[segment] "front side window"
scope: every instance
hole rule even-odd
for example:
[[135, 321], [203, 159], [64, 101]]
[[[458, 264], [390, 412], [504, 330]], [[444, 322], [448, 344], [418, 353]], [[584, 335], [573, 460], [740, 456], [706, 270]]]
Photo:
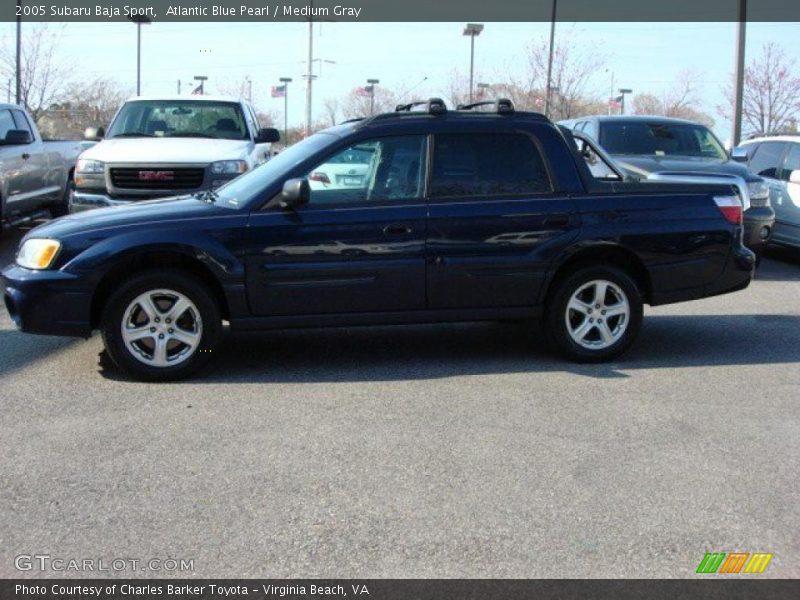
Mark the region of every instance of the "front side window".
[[17, 129], [16, 125], [9, 110], [5, 109], [6, 110], [0, 110], [0, 139], [5, 139], [6, 136], [9, 130]]
[[345, 203], [361, 203], [379, 201], [395, 201], [421, 198], [424, 190], [425, 136], [412, 135], [384, 137], [357, 143], [335, 154], [310, 170], [307, 175], [311, 192], [309, 203], [313, 205], [325, 205]]
[[232, 102], [220, 102], [193, 100], [136, 100], [125, 104], [115, 119], [106, 137], [110, 138], [125, 137], [194, 137], [239, 140], [248, 139], [248, 131], [240, 104]]
[[723, 160], [727, 159], [727, 154], [722, 146], [709, 129], [704, 126], [680, 123], [626, 121], [602, 123], [600, 133], [600, 144], [611, 155], [622, 155], [681, 156], [718, 159]]
[[760, 144], [757, 150], [752, 157], [749, 163], [749, 167], [752, 172], [762, 177], [777, 179], [785, 147], [785, 143], [781, 142], [765, 142]]
[[26, 116], [22, 111], [18, 110], [12, 110], [13, 116], [18, 130], [26, 131], [30, 133], [32, 138], [34, 136], [30, 124]]
[[455, 134], [443, 134], [435, 136], [431, 197], [502, 196], [546, 193], [552, 189], [544, 163], [535, 143], [528, 135], [517, 133], [459, 133]]

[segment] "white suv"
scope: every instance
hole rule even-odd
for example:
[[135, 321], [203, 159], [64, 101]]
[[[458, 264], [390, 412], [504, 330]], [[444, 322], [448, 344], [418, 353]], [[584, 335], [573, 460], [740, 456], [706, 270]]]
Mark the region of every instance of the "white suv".
[[771, 201], [776, 217], [771, 243], [789, 246], [800, 247], [800, 134], [790, 135], [767, 136], [754, 138], [741, 143], [738, 150], [746, 152], [748, 165], [751, 171], [765, 179], [769, 184]]

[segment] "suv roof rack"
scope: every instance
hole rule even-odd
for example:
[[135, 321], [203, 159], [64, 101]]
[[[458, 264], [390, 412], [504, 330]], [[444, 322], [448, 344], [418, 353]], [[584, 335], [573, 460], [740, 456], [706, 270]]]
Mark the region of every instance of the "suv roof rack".
[[447, 113], [447, 108], [444, 102], [441, 98], [430, 98], [425, 101], [417, 101], [409, 103], [396, 105], [395, 112], [411, 112], [412, 107], [424, 105], [426, 106], [425, 112], [436, 115]]
[[482, 106], [487, 106], [491, 105], [495, 107], [495, 112], [499, 114], [513, 114], [515, 110], [513, 103], [510, 99], [504, 98], [499, 98], [495, 100], [481, 101], [468, 104], [461, 104], [457, 105], [457, 110], [462, 110], [467, 111]]

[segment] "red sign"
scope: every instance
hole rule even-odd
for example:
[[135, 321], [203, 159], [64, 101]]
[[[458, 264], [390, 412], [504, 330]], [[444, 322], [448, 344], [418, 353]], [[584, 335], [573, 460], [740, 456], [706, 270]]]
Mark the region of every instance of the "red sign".
[[138, 176], [139, 180], [144, 181], [172, 181], [174, 178], [174, 171], [139, 171]]

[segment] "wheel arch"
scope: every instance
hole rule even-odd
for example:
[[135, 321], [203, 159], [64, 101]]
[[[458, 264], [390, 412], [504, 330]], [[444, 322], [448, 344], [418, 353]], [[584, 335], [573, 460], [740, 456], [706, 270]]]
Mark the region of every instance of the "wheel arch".
[[610, 265], [623, 269], [634, 279], [642, 294], [644, 302], [650, 304], [652, 297], [652, 283], [650, 274], [641, 258], [634, 252], [624, 247], [614, 243], [602, 243], [579, 247], [562, 258], [551, 271], [543, 295], [543, 304], [547, 304], [559, 281], [580, 267], [591, 264]]
[[93, 330], [99, 325], [105, 305], [115, 289], [130, 277], [147, 271], [168, 268], [183, 270], [194, 277], [208, 288], [217, 303], [224, 318], [228, 319], [230, 315], [229, 305], [223, 286], [213, 272], [204, 262], [181, 247], [159, 247], [142, 249], [117, 257], [100, 279], [92, 296], [90, 317]]

